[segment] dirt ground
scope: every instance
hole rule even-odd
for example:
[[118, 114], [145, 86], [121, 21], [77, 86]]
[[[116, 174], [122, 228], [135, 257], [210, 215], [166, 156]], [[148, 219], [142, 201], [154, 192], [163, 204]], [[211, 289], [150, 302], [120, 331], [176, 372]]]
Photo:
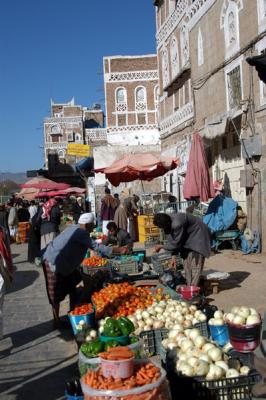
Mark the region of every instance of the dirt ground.
[[227, 279], [220, 282], [218, 294], [212, 294], [208, 296], [218, 307], [227, 311], [234, 305], [243, 305], [256, 308], [263, 316], [266, 309], [266, 254], [258, 254], [244, 255], [240, 251], [224, 250], [219, 254], [214, 255], [207, 260], [206, 261], [204, 269], [205, 271], [214, 270], [222, 272], [228, 272], [231, 276]]

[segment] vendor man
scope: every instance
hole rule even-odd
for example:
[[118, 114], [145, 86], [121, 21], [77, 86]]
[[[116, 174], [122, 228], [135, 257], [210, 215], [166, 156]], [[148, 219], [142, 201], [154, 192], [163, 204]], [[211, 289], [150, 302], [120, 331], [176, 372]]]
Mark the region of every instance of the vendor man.
[[128, 232], [125, 230], [117, 227], [116, 223], [112, 221], [110, 221], [107, 225], [108, 234], [107, 238], [103, 241], [103, 244], [107, 246], [111, 245], [112, 246], [127, 247], [128, 249], [132, 249], [133, 243], [133, 242]]
[[175, 213], [171, 214], [159, 213], [154, 215], [154, 224], [165, 232], [167, 241], [164, 246], [156, 246], [156, 252], [160, 251], [162, 248], [171, 252], [172, 254], [172, 266], [176, 267], [176, 257], [177, 253], [180, 253], [184, 261], [184, 268], [187, 285], [193, 285], [198, 286], [205, 259], [209, 257], [211, 253], [211, 244], [210, 233], [207, 226], [202, 221], [199, 217], [184, 213]]
[[[100, 252], [103, 255], [110, 256], [115, 249], [116, 253], [125, 254], [125, 249], [117, 247], [112, 248], [99, 244], [99, 245], [92, 243], [89, 233], [94, 229], [94, 215], [91, 213], [84, 213], [79, 217], [78, 224], [69, 226], [52, 241], [48, 245], [43, 255], [43, 267], [46, 283], [47, 295], [53, 311], [54, 321], [56, 326], [60, 325], [59, 314], [60, 303], [69, 293], [70, 299], [70, 308], [72, 309], [75, 304], [76, 298], [76, 286], [81, 280], [78, 269], [85, 256], [88, 249]], [[90, 278], [93, 280], [93, 276]]]

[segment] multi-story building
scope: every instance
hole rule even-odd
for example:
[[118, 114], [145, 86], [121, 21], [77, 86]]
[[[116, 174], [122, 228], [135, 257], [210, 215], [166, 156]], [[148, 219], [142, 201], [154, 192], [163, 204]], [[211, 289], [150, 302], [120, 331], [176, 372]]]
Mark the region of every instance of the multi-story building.
[[102, 127], [104, 123], [104, 116], [100, 106], [96, 105], [91, 109], [80, 106], [75, 104], [73, 98], [70, 102], [62, 104], [55, 103], [51, 100], [51, 116], [44, 119], [44, 139], [45, 159], [45, 163], [47, 166], [48, 158], [48, 154], [57, 153], [61, 161], [64, 160], [69, 163], [76, 163], [76, 157], [67, 155], [67, 147], [68, 143], [76, 143], [85, 144], [85, 128]]
[[175, 173], [170, 173], [164, 182], [167, 189], [177, 194], [182, 192], [182, 181], [185, 174], [192, 132], [199, 131], [203, 138], [213, 180], [223, 178], [226, 193], [232, 196], [248, 214], [248, 225], [263, 233], [264, 247], [266, 246], [266, 231], [262, 232], [262, 227], [266, 228], [266, 217], [260, 212], [266, 205], [266, 141], [264, 131], [266, 122], [265, 103], [266, 105], [265, 85], [259, 80], [255, 70], [247, 64], [246, 57], [262, 53], [266, 48], [266, 1], [260, 0], [153, 0], [156, 7], [157, 50], [160, 88], [159, 107], [162, 153], [181, 157], [181, 168]]
[[[116, 159], [128, 152], [140, 152], [160, 151], [159, 135], [157, 117], [158, 91], [158, 82], [157, 59], [156, 55], [143, 55], [141, 56], [111, 56], [103, 58], [105, 97], [106, 127], [103, 129], [86, 129], [86, 142], [94, 146], [94, 158], [96, 167], [102, 167], [110, 164]], [[100, 174], [96, 178], [97, 185], [105, 184], [105, 177]]]

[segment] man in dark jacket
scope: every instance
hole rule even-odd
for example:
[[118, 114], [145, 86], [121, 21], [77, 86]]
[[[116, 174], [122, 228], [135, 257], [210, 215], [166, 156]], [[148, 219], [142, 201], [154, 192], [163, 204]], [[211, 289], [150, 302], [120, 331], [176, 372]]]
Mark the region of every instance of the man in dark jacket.
[[156, 247], [156, 251], [158, 251], [162, 248], [171, 252], [173, 256], [172, 259], [172, 266], [176, 266], [176, 255], [179, 251], [184, 261], [184, 268], [187, 285], [198, 285], [204, 264], [205, 258], [209, 257], [211, 253], [211, 240], [209, 231], [207, 225], [204, 224], [200, 218], [190, 214], [180, 213], [175, 213], [170, 215], [162, 213], [154, 215], [154, 224], [161, 229], [163, 229], [167, 237], [167, 241], [165, 245]]
[[117, 227], [116, 223], [111, 221], [107, 224], [108, 236], [105, 240], [103, 244], [107, 246], [109, 245], [122, 247], [127, 246], [129, 249], [132, 248], [133, 242], [128, 232], [123, 229]]

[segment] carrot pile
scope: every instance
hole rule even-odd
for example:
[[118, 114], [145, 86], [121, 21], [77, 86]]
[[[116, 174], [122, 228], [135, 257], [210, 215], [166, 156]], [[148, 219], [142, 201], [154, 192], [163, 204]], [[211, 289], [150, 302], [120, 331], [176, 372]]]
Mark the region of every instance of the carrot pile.
[[119, 346], [117, 347], [109, 348], [108, 351], [100, 353], [99, 354], [100, 357], [106, 360], [118, 361], [121, 360], [126, 360], [131, 358], [134, 357], [134, 353], [127, 347], [125, 346]]
[[87, 374], [83, 377], [84, 383], [94, 389], [103, 390], [128, 390], [137, 387], [153, 383], [157, 381], [160, 377], [160, 369], [151, 363], [149, 363], [143, 366], [137, 366], [133, 375], [129, 378], [124, 379], [111, 377], [105, 378], [102, 374], [100, 369], [97, 371], [91, 370], [93, 369], [88, 370]]

